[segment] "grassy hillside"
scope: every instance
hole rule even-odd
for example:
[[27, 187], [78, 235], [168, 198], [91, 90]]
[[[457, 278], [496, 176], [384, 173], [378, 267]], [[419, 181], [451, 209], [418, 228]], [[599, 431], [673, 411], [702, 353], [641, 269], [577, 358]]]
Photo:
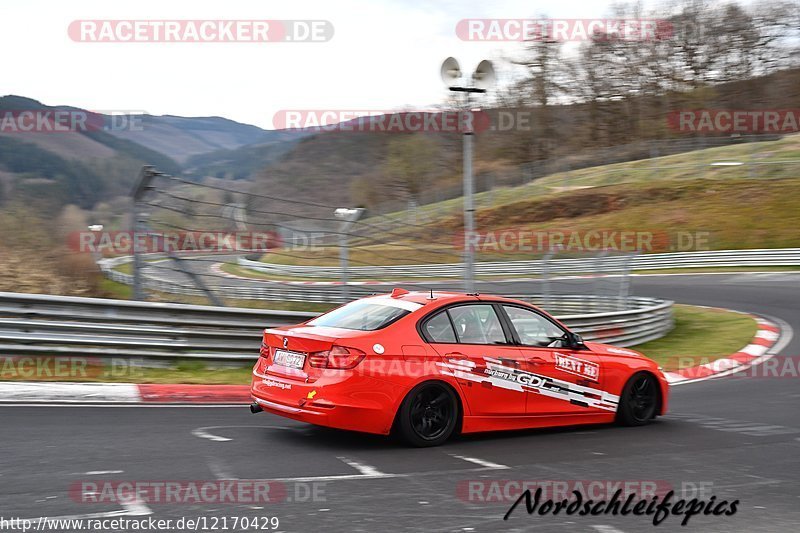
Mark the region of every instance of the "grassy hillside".
[[[476, 193], [475, 198], [476, 205], [481, 209], [492, 209], [515, 203], [521, 198], [530, 198], [574, 191], [579, 189], [613, 185], [667, 181], [690, 181], [702, 179], [726, 181], [745, 178], [765, 179], [800, 177], [800, 133], [772, 141], [745, 143], [732, 143], [728, 146], [703, 149], [667, 156], [585, 168], [573, 171], [550, 174], [525, 185], [499, 188], [491, 191]], [[447, 213], [461, 212], [463, 201], [461, 197], [449, 200], [422, 206], [418, 209], [418, 217], [436, 219]], [[406, 213], [398, 212], [386, 216], [399, 220], [407, 217]], [[738, 166], [711, 166], [716, 163], [743, 163]]]
[[[673, 169], [669, 173], [694, 173], [703, 162], [692, 159], [697, 150], [723, 142], [736, 143], [735, 139], [707, 134], [695, 135], [674, 130], [667, 118], [672, 111], [694, 109], [796, 109], [800, 104], [800, 69], [794, 68], [761, 77], [634, 97], [629, 85], [624, 91], [626, 98], [601, 98], [596, 101], [577, 100], [583, 103], [542, 106], [510, 101], [507, 107], [484, 109], [494, 127], [478, 132], [474, 138], [474, 163], [476, 191], [516, 185], [548, 175], [557, 180], [574, 176], [577, 187], [582, 172], [592, 173], [597, 166], [638, 160], [641, 166], [630, 169], [642, 180], [657, 179], [658, 169], [649, 169], [646, 165], [661, 164], [671, 154], [684, 154], [687, 165], [683, 170]], [[310, 136], [277, 161], [270, 163], [255, 179], [259, 189], [289, 198], [301, 195], [306, 201], [366, 206], [374, 213], [405, 209], [411, 193], [403, 184], [388, 176], [387, 167], [393, 141], [404, 136], [393, 133], [353, 133], [333, 131]], [[424, 205], [459, 196], [461, 179], [461, 134], [436, 132], [412, 134], [423, 137], [436, 153], [441, 167], [434, 177], [427, 179], [416, 199], [417, 204]], [[606, 183], [614, 183], [629, 177], [611, 168]], [[297, 214], [311, 214], [312, 210], [297, 205]], [[500, 120], [500, 116], [515, 117], [517, 127], [511, 127], [509, 119]], [[752, 142], [743, 152], [761, 149]], [[765, 162], [755, 158], [754, 165]], [[719, 170], [729, 174], [732, 168]], [[623, 81], [632, 82], [626, 74]]]
[[[700, 232], [707, 237], [701, 248], [718, 249], [800, 247], [800, 212], [797, 208], [800, 187], [800, 134], [770, 143], [746, 144], [660, 158], [586, 169], [570, 174], [547, 176], [528, 185], [497, 190], [477, 195], [476, 228], [482, 232], [510, 228], [537, 231], [632, 231], [671, 235], [677, 232]], [[417, 226], [406, 224], [407, 212], [388, 216], [393, 221], [392, 236], [382, 236], [394, 244], [379, 244], [367, 239], [354, 239], [351, 255], [353, 265], [459, 261], [459, 255], [453, 245], [463, 227], [461, 198], [419, 208]], [[330, 247], [297, 252], [279, 251], [265, 256], [264, 261], [288, 264], [338, 264], [338, 250]], [[756, 147], [759, 162], [788, 161], [778, 165], [711, 166], [712, 161], [749, 161]], [[480, 260], [521, 259], [541, 254], [513, 252], [477, 254]], [[385, 217], [365, 220], [367, 225], [386, 224]]]
[[[800, 246], [800, 212], [795, 203], [800, 194], [800, 177], [768, 180], [733, 180], [726, 182], [706, 181], [618, 185], [546, 195], [481, 209], [475, 214], [478, 231], [500, 230], [508, 228], [542, 231], [546, 230], [587, 232], [592, 230], [649, 232], [671, 235], [677, 232], [701, 232], [709, 249], [775, 248]], [[438, 219], [423, 233], [416, 228], [406, 231], [406, 238], [392, 245], [370, 244], [365, 240], [355, 242], [350, 254], [354, 266], [369, 264], [379, 265], [424, 262], [451, 262], [461, 260], [452, 244], [463, 226], [459, 215], [448, 215]], [[338, 249], [333, 246], [297, 252], [279, 251], [265, 255], [263, 261], [283, 264], [338, 265]], [[519, 259], [536, 257], [542, 254], [511, 251], [507, 253], [478, 253], [478, 260]], [[442, 245], [430, 244], [433, 239]], [[665, 248], [652, 251], [670, 251]]]

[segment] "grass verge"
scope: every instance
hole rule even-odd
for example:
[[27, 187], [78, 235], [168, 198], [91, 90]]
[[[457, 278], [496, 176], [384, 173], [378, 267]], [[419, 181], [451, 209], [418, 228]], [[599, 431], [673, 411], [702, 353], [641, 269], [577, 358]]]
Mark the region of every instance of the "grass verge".
[[735, 353], [751, 341], [757, 330], [756, 320], [748, 316], [730, 311], [684, 305], [674, 305], [675, 327], [667, 336], [633, 347], [661, 365], [668, 371], [680, 368], [685, 368], [712, 361]]
[[[756, 331], [756, 322], [748, 316], [733, 312], [685, 305], [675, 305], [675, 327], [666, 337], [634, 347], [658, 362], [667, 370], [674, 369], [679, 362], [684, 366], [690, 366], [730, 355], [749, 343]], [[250, 383], [251, 364], [234, 367], [213, 368], [201, 361], [191, 360], [178, 360], [169, 368], [113, 367], [87, 367], [84, 372], [61, 378], [56, 376], [42, 377], [39, 381], [126, 382], [140, 383], [185, 384], [235, 384], [246, 385]], [[33, 379], [30, 375], [17, 373], [13, 363], [2, 360], [0, 366], [0, 380], [11, 381], [29, 381]]]

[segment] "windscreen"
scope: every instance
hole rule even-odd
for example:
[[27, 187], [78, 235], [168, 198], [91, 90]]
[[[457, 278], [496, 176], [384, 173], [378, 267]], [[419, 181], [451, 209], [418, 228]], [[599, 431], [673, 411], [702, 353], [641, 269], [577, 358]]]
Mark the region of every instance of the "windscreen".
[[405, 302], [398, 302], [388, 301], [384, 302], [372, 301], [357, 301], [352, 302], [310, 321], [308, 325], [340, 328], [367, 331], [382, 329], [411, 312], [410, 306]]

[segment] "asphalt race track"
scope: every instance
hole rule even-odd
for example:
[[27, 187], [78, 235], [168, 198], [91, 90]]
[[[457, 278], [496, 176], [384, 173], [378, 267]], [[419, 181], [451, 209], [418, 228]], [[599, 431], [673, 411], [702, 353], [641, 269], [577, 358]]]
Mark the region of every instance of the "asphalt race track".
[[[800, 519], [800, 378], [724, 378], [674, 387], [669, 415], [644, 428], [596, 427], [532, 431], [462, 437], [440, 448], [408, 450], [385, 438], [317, 428], [265, 414], [251, 415], [246, 408], [0, 407], [0, 516], [28, 518], [137, 512], [160, 518], [215, 516], [279, 517], [281, 531], [548, 531], [627, 532], [652, 530], [651, 516], [528, 516], [522, 504], [505, 522], [503, 516], [511, 504], [472, 501], [456, 490], [468, 481], [517, 480], [648, 480], [667, 484], [679, 491], [703, 489], [702, 497], [741, 501], [735, 516], [693, 516], [687, 527], [680, 527], [681, 517], [668, 517], [655, 531], [797, 531]], [[680, 302], [724, 307], [766, 315], [800, 332], [800, 274], [766, 273], [637, 277], [633, 281], [633, 293], [669, 298]], [[69, 487], [77, 481], [130, 480], [215, 480], [220, 479], [275, 479], [285, 488], [287, 501], [258, 505], [244, 503], [152, 504], [131, 510], [115, 503], [79, 503], [70, 498]], [[778, 344], [783, 355], [800, 354], [800, 337]], [[311, 488], [318, 490], [316, 499], [307, 497]]]

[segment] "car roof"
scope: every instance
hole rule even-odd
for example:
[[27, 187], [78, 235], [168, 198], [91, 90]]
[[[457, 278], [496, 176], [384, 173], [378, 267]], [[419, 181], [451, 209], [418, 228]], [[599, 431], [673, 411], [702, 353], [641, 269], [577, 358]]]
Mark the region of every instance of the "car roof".
[[484, 295], [476, 293], [465, 293], [450, 291], [405, 291], [402, 289], [394, 289], [392, 293], [386, 294], [387, 293], [373, 295], [372, 298], [389, 298], [416, 303], [424, 306], [434, 302], [441, 305], [453, 303], [475, 301], [501, 301], [517, 303], [521, 303], [527, 306], [537, 307], [529, 303], [513, 299], [500, 296], [488, 295]]

